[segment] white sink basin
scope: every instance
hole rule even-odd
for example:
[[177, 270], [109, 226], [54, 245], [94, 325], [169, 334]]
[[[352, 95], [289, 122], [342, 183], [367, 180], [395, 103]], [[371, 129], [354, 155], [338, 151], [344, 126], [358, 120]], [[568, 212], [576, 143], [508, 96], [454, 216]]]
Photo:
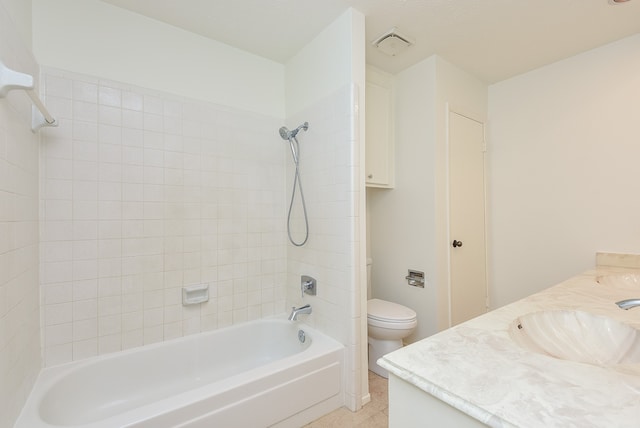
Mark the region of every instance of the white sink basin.
[[615, 287], [619, 289], [627, 289], [630, 291], [635, 291], [640, 293], [640, 275], [631, 273], [622, 273], [620, 274], [615, 274], [599, 276], [596, 280], [599, 284], [607, 286], [611, 286]]
[[531, 351], [551, 356], [560, 359], [602, 366], [610, 366], [620, 364], [631, 364], [640, 363], [640, 332], [633, 327], [610, 318], [579, 311], [559, 310], [552, 310], [527, 314], [516, 319], [510, 329], [510, 335], [519, 345]]

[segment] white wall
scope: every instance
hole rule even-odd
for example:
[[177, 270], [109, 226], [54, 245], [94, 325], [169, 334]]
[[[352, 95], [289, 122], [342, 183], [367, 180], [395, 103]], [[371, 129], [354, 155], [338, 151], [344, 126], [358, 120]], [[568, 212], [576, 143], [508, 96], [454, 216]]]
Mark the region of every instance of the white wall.
[[[437, 297], [435, 279], [435, 183], [434, 166], [436, 109], [436, 57], [431, 57], [394, 76], [395, 106], [395, 188], [391, 190], [371, 188], [367, 190], [367, 200], [370, 215], [369, 219], [371, 256], [373, 260], [372, 271], [372, 296], [402, 304], [415, 310], [418, 315], [418, 327], [408, 341], [414, 341], [436, 332]], [[425, 272], [427, 282], [424, 289], [409, 286], [406, 281], [407, 269], [413, 269]]]
[[490, 196], [490, 248], [492, 305], [498, 307], [538, 291], [594, 266], [594, 252], [601, 251], [640, 253], [640, 201], [638, 197], [640, 146], [640, 35], [636, 35], [490, 86], [489, 190]]
[[25, 47], [30, 51], [32, 47], [32, 6], [31, 1], [19, 0], [2, 0], [1, 2], [7, 14], [13, 23], [13, 28], [20, 36]]
[[[486, 86], [482, 82], [439, 57], [433, 56], [397, 74], [394, 78], [395, 102], [396, 186], [392, 190], [368, 189], [368, 205], [370, 217], [371, 253], [373, 260], [372, 276], [373, 296], [406, 305], [418, 313], [418, 326], [408, 342], [415, 341], [428, 336], [448, 326], [448, 273], [447, 168], [447, 149], [446, 130], [447, 106], [481, 120], [486, 117], [487, 101]], [[409, 286], [405, 278], [408, 269], [424, 271], [427, 281], [424, 289]]]
[[[13, 90], [4, 98], [0, 98], [0, 380], [0, 427], [12, 426], [33, 384], [41, 366], [38, 275], [39, 270], [38, 247], [38, 135], [31, 132], [31, 103], [23, 90]], [[0, 1], [0, 60], [9, 68], [36, 76], [40, 71], [23, 36], [26, 25], [15, 13], [16, 2]]]
[[[304, 248], [287, 244], [288, 265], [287, 300], [291, 306], [310, 303], [315, 311], [306, 319], [309, 323], [342, 342], [346, 346], [345, 391], [345, 405], [354, 410], [360, 407], [366, 390], [366, 369], [363, 365], [362, 351], [367, 337], [362, 335], [364, 319], [361, 315], [362, 296], [361, 291], [365, 283], [361, 272], [364, 240], [360, 232], [363, 184], [359, 168], [363, 154], [358, 132], [360, 120], [357, 107], [364, 94], [357, 90], [364, 85], [364, 16], [355, 10], [347, 10], [286, 64], [287, 127], [293, 128], [305, 121], [309, 121], [309, 131], [299, 133], [300, 149], [300, 170], [309, 217], [310, 237]], [[303, 273], [318, 279], [318, 295], [300, 298], [300, 277]], [[294, 171], [291, 157], [287, 150], [287, 197], [290, 197]], [[294, 230], [300, 230], [301, 212], [296, 210], [294, 216], [297, 226]], [[298, 232], [294, 235], [299, 242], [304, 235]]]
[[280, 117], [284, 117], [284, 69], [283, 65], [134, 13], [96, 0], [33, 0], [33, 43], [35, 56], [42, 65], [123, 82], [254, 112]]
[[351, 84], [358, 73], [364, 75], [364, 65], [358, 65], [361, 61], [355, 61], [362, 53], [354, 52], [355, 48], [363, 49], [362, 35], [363, 31], [359, 12], [350, 9], [339, 17], [319, 34], [300, 51], [286, 63], [285, 76], [286, 83], [285, 88], [286, 112], [288, 117], [292, 116], [345, 86]]

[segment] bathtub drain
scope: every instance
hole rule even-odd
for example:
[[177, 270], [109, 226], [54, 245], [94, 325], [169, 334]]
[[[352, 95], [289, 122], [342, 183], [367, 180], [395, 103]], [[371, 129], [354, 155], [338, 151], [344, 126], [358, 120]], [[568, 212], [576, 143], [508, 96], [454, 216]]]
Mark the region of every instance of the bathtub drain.
[[299, 330], [298, 333], [298, 338], [301, 343], [304, 343], [306, 339], [305, 332], [303, 330]]

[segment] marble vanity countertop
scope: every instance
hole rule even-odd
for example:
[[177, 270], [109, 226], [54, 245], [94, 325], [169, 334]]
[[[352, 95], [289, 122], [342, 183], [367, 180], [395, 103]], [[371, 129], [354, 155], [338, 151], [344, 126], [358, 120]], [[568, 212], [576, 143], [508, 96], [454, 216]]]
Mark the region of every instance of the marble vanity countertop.
[[384, 356], [378, 363], [393, 374], [491, 427], [640, 427], [640, 364], [605, 367], [563, 360], [524, 349], [511, 338], [509, 331], [517, 317], [530, 313], [558, 309], [578, 310], [612, 318], [640, 329], [640, 307], [626, 311], [618, 308], [614, 302], [624, 299], [640, 297], [640, 287], [635, 290], [600, 280], [608, 275], [627, 273], [640, 274], [640, 270], [605, 267], [599, 267], [514, 303], [493, 311]]

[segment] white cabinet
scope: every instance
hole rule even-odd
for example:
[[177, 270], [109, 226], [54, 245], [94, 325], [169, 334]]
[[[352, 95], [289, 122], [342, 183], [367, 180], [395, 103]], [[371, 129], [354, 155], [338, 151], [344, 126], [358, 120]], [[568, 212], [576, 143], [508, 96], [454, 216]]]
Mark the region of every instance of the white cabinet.
[[365, 162], [366, 186], [371, 187], [390, 188], [394, 187], [394, 138], [393, 115], [393, 87], [391, 75], [367, 65], [366, 80], [366, 90], [365, 95], [366, 99], [365, 118], [366, 125], [365, 138], [365, 149], [366, 153]]

